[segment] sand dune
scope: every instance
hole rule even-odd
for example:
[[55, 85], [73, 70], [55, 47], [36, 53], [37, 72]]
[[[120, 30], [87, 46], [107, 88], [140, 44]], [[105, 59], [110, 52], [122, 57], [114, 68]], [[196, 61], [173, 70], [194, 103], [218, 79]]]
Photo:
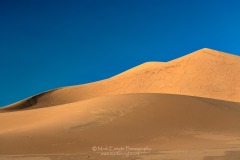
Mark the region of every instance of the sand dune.
[[150, 153], [126, 157], [124, 159], [136, 160], [140, 158], [150, 160], [162, 159], [181, 160], [192, 159], [196, 160], [222, 158], [226, 157], [235, 160], [234, 156], [240, 158], [240, 57], [205, 48], [169, 62], [148, 62], [135, 67], [115, 76], [101, 81], [75, 86], [59, 88], [26, 99], [0, 109], [0, 160], [15, 160], [14, 154], [18, 158], [31, 156], [27, 160], [43, 159], [50, 160], [60, 159], [64, 160], [87, 159], [98, 160], [102, 158], [109, 160], [123, 159], [123, 156], [102, 156], [103, 151], [93, 151], [93, 146], [113, 146], [117, 147], [128, 146], [139, 148], [147, 147], [151, 148]]
[[157, 62], [148, 62], [108, 79], [92, 83], [76, 86], [61, 88], [41, 94], [25, 100], [19, 103], [5, 107], [5, 110], [10, 110], [16, 108], [35, 108], [59, 105], [97, 97], [122, 94], [135, 93], [165, 93], [186, 95], [210, 98], [231, 101], [240, 102], [240, 57], [233, 55], [205, 48], [182, 57], [165, 63]]
[[178, 95], [158, 94], [130, 94], [128, 95], [121, 95], [98, 98], [57, 106], [23, 111], [14, 112], [0, 113], [0, 122], [2, 122], [0, 128], [0, 154], [35, 154], [58, 153], [68, 153], [91, 152], [92, 146], [148, 146], [155, 150], [193, 149], [210, 148], [233, 147], [240, 146], [240, 123], [240, 104], [236, 103], [209, 99], [185, 96]]

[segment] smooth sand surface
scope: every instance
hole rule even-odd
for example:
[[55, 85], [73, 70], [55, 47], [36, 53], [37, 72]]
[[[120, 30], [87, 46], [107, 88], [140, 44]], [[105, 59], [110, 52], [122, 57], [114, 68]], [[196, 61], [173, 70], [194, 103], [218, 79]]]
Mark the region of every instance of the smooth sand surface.
[[81, 85], [56, 89], [40, 94], [0, 109], [0, 160], [75, 160], [100, 160], [116, 160], [120, 159], [139, 160], [211, 160], [238, 160], [240, 154], [240, 57], [206, 48], [169, 62], [147, 62], [108, 79], [92, 83]]
[[15, 111], [0, 113], [0, 122], [2, 122], [0, 128], [0, 155], [56, 154], [63, 153], [72, 154], [83, 153], [97, 156], [96, 152], [91, 151], [93, 146], [113, 146], [117, 147], [126, 146], [138, 147], [140, 148], [147, 147], [151, 148], [151, 153], [167, 150], [197, 150], [217, 148], [219, 149], [240, 148], [240, 108], [240, 103], [179, 95], [157, 94], [130, 94], [126, 95], [107, 96], [58, 106], [26, 110]]

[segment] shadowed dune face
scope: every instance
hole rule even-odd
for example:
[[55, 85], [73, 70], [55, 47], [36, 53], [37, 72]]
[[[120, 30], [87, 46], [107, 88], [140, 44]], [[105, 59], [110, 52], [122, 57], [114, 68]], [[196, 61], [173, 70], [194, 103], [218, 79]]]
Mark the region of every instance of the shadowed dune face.
[[[26, 109], [52, 106], [70, 103], [92, 98], [123, 94], [136, 93], [164, 93], [186, 95], [210, 98], [231, 101], [240, 102], [240, 57], [205, 48], [175, 60], [166, 63], [156, 62], [151, 62], [145, 63], [111, 78], [104, 80], [92, 83], [76, 86], [62, 88], [49, 92], [44, 93], [40, 96], [36, 96], [28, 99], [23, 102], [5, 107], [2, 111], [18, 109], [19, 108]], [[28, 103], [36, 101], [38, 103]], [[17, 106], [21, 103], [21, 107]]]
[[130, 94], [124, 95], [110, 96], [86, 100], [68, 104], [30, 110], [0, 113], [0, 122], [5, 122], [0, 125], [0, 154], [32, 154], [36, 153], [40, 154], [47, 153], [68, 153], [91, 152], [92, 146], [146, 146], [150, 147], [154, 150], [191, 149], [231, 147], [240, 147], [240, 122], [240, 104], [236, 103], [217, 100], [177, 95], [157, 94]]

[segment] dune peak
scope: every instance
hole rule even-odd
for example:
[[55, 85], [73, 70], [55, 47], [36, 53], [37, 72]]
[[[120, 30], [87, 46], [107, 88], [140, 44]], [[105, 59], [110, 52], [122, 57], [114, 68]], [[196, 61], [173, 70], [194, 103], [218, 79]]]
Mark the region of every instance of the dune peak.
[[192, 53], [193, 55], [194, 53], [197, 54], [207, 55], [218, 56], [234, 56], [239, 57], [239, 56], [225, 52], [221, 51], [208, 48], [204, 48], [200, 49]]

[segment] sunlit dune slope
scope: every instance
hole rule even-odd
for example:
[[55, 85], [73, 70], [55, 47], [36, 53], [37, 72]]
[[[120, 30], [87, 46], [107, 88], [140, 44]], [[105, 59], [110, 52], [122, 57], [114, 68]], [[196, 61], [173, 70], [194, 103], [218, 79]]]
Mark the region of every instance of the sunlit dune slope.
[[92, 98], [113, 95], [133, 93], [165, 93], [185, 95], [210, 98], [231, 101], [240, 102], [240, 57], [233, 55], [205, 48], [179, 58], [165, 63], [157, 62], [148, 62], [108, 79], [92, 83], [69, 87], [65, 87], [41, 94], [25, 100], [19, 103], [5, 107], [5, 110], [13, 110], [17, 108], [26, 109], [52, 106], [70, 103]]
[[[128, 146], [148, 146], [153, 148], [162, 150], [169, 149], [186, 149], [220, 147], [234, 147], [238, 143], [229, 143], [233, 141], [238, 142], [238, 137], [235, 136], [240, 134], [240, 103], [231, 102], [202, 98], [178, 95], [158, 94], [130, 94], [124, 95], [109, 96], [91, 99], [68, 104], [50, 107], [29, 110], [0, 113], [0, 122], [5, 122], [0, 124], [0, 154], [4, 155], [8, 154], [61, 153], [77, 153], [85, 151], [91, 151], [92, 146]], [[225, 141], [222, 135], [233, 136]], [[209, 135], [204, 133], [212, 133]]]

